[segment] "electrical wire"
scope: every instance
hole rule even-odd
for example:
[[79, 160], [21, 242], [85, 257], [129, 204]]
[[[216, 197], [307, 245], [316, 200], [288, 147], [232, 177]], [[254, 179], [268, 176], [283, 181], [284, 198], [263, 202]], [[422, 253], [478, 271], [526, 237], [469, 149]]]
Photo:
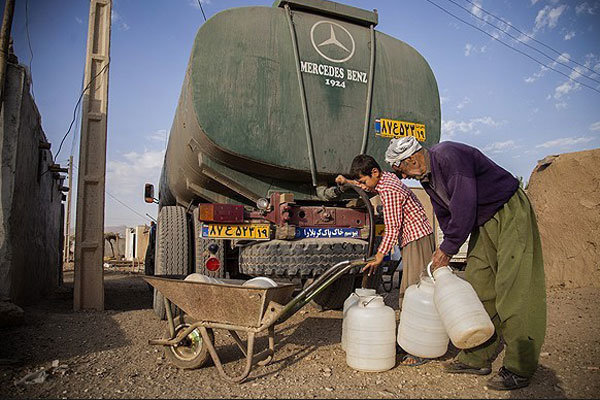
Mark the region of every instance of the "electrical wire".
[[507, 47], [530, 59], [546, 68], [547, 68], [564, 76], [568, 79], [576, 83], [594, 91], [600, 94], [600, 90], [597, 89], [584, 83], [572, 78], [568, 75], [559, 70], [547, 65], [526, 53], [508, 44], [492, 35], [486, 31], [474, 25], [455, 15], [441, 6], [431, 0], [425, 0], [449, 15], [465, 24], [470, 26], [475, 29], [476, 29]]
[[[464, 0], [471, 4], [475, 7], [479, 9], [486, 14], [502, 22], [513, 29], [530, 39], [539, 44], [545, 47], [559, 55], [563, 54], [546, 44], [536, 39], [532, 36], [520, 30], [516, 27], [505, 20], [489, 12], [483, 8], [479, 5], [475, 3], [470, 0]], [[579, 63], [575, 60], [569, 59], [569, 61], [586, 69], [593, 73], [597, 73], [598, 72], [584, 65]]]
[[201, 2], [201, 0], [198, 0], [198, 3], [204, 18], [205, 23], [206, 22], [206, 18]]
[[147, 219], [147, 217], [138, 212], [131, 207], [126, 204], [107, 191], [105, 189], [105, 193], [113, 199], [133, 212], [137, 215], [143, 218], [143, 219]]
[[[145, 219], [147, 219], [147, 217], [134, 209], [128, 205], [106, 190], [104, 190], [105, 194], [106, 194], [113, 199], [134, 213], [139, 216]], [[73, 169], [78, 170], [78, 167], [74, 165], [73, 164]]]
[[86, 87], [82, 91], [78, 99], [73, 112], [73, 118], [71, 122], [67, 131], [63, 137], [61, 141], [57, 152], [55, 156], [57, 159], [62, 147], [64, 142], [70, 132], [75, 121], [77, 113], [77, 109], [82, 98], [85, 93], [98, 76], [110, 65], [110, 61], [105, 64], [105, 65], [90, 81]]
[[32, 67], [32, 62], [34, 57], [34, 53], [33, 53], [31, 44], [29, 28], [28, 8], [29, 0], [26, 0], [25, 5], [25, 19], [26, 33], [30, 55], [31, 55], [29, 63], [29, 76], [31, 83], [31, 93], [34, 100], [35, 101], [34, 87]]
[[[474, 13], [465, 7], [453, 0], [446, 0], [452, 3], [466, 11], [474, 17], [480, 20], [498, 30], [527, 47], [541, 54], [556, 63], [561, 65], [575, 72], [580, 76], [584, 77], [597, 83], [600, 84], [600, 80], [597, 80], [589, 76], [583, 74], [576, 69], [560, 61], [540, 50], [530, 45], [524, 41], [514, 36], [507, 31], [502, 29], [501, 28], [478, 16]], [[566, 58], [562, 54], [561, 57]]]
[[[72, 140], [70, 154], [71, 158], [74, 154], [76, 144], [79, 137], [80, 130], [81, 116], [81, 104], [80, 102], [78, 108], [77, 106], [76, 114], [75, 133]], [[85, 65], [83, 65], [83, 69], [81, 73], [81, 79], [80, 90], [82, 91], [84, 90], [85, 74]]]

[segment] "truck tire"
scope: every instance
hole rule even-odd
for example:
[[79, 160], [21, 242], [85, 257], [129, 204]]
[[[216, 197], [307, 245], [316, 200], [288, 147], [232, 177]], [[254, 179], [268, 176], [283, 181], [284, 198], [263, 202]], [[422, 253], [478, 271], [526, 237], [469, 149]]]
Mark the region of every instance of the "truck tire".
[[[293, 241], [279, 240], [258, 243], [240, 249], [240, 271], [248, 275], [293, 278], [310, 278], [318, 276], [337, 263], [342, 261], [358, 259], [364, 257], [368, 245], [366, 241], [358, 239], [340, 238], [332, 238], [330, 239], [302, 239]], [[312, 306], [321, 310], [341, 308], [345, 300], [354, 289], [354, 282], [358, 268], [351, 270], [348, 276], [341, 277], [311, 301]]]
[[[313, 298], [309, 305], [320, 311], [340, 309], [343, 307], [344, 302], [354, 290], [356, 285], [355, 284], [356, 280], [361, 279], [362, 281], [362, 275], [356, 275], [346, 275], [339, 278], [323, 291]], [[314, 279], [308, 279], [305, 284], [305, 287], [313, 282]]]
[[[189, 274], [190, 258], [189, 227], [187, 215], [184, 208], [179, 206], [164, 206], [159, 212], [156, 236], [155, 275], [185, 275]], [[153, 308], [157, 316], [161, 319], [166, 319], [166, 312], [164, 304], [164, 296], [154, 288]], [[176, 315], [176, 307], [173, 306], [172, 314]]]
[[[197, 207], [193, 212], [193, 226], [195, 250], [194, 272], [217, 278], [225, 278], [226, 267], [225, 262], [225, 240], [219, 239], [205, 239], [201, 238], [201, 228], [202, 224], [198, 218], [199, 209]], [[217, 271], [210, 271], [206, 268], [205, 263], [212, 256], [216, 257], [219, 261], [221, 266]], [[208, 249], [213, 243], [218, 247], [218, 251], [213, 255], [209, 253]]]
[[354, 260], [364, 257], [368, 244], [364, 240], [348, 238], [332, 238], [328, 239], [301, 239], [292, 241], [282, 240], [273, 240], [266, 242], [261, 242], [240, 248], [239, 263], [240, 271], [245, 274], [255, 276], [283, 277], [290, 278], [298, 277], [303, 278], [316, 277], [337, 263], [346, 260]]

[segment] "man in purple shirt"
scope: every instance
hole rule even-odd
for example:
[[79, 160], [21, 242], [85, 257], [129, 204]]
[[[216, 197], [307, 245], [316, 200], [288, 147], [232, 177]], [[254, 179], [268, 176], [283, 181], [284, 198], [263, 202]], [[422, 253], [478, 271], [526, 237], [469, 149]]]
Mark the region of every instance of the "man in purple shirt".
[[452, 257], [471, 233], [465, 276], [477, 293], [496, 328], [495, 334], [485, 343], [474, 348], [462, 350], [454, 361], [446, 366], [446, 372], [485, 375], [491, 373], [491, 365], [503, 341], [506, 347], [503, 365], [498, 374], [489, 380], [487, 387], [498, 390], [509, 390], [527, 386], [537, 367], [540, 350], [544, 340], [546, 325], [546, 296], [541, 243], [534, 212], [526, 195], [519, 187], [518, 180], [475, 148], [456, 142], [442, 142], [425, 150], [412, 136], [392, 140], [386, 152], [386, 161], [404, 178], [418, 179], [430, 197], [437, 218], [445, 238], [432, 256], [432, 269], [448, 265]]

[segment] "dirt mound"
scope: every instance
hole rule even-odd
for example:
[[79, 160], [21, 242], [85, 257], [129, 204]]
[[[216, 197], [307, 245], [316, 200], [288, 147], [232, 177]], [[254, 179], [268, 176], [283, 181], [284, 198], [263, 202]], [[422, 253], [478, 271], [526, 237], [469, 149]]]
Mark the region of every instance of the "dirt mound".
[[549, 156], [540, 161], [530, 177], [527, 192], [535, 209], [542, 241], [547, 286], [583, 287], [588, 286], [600, 287], [600, 149], [593, 150]]

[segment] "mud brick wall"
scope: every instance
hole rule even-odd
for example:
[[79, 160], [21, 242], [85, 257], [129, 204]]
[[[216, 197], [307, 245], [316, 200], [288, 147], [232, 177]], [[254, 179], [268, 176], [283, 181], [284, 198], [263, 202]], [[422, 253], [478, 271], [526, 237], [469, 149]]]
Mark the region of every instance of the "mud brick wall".
[[21, 305], [32, 303], [45, 295], [58, 285], [60, 278], [62, 246], [63, 214], [62, 193], [59, 188], [63, 183], [63, 177], [59, 174], [48, 171], [49, 166], [53, 163], [53, 157], [50, 150], [43, 148], [47, 140], [41, 126], [41, 119], [36, 106], [30, 94], [30, 83], [26, 69], [21, 65], [9, 63], [7, 67], [7, 78], [5, 83], [4, 100], [0, 114], [0, 147], [1, 163], [0, 186], [0, 297]]

